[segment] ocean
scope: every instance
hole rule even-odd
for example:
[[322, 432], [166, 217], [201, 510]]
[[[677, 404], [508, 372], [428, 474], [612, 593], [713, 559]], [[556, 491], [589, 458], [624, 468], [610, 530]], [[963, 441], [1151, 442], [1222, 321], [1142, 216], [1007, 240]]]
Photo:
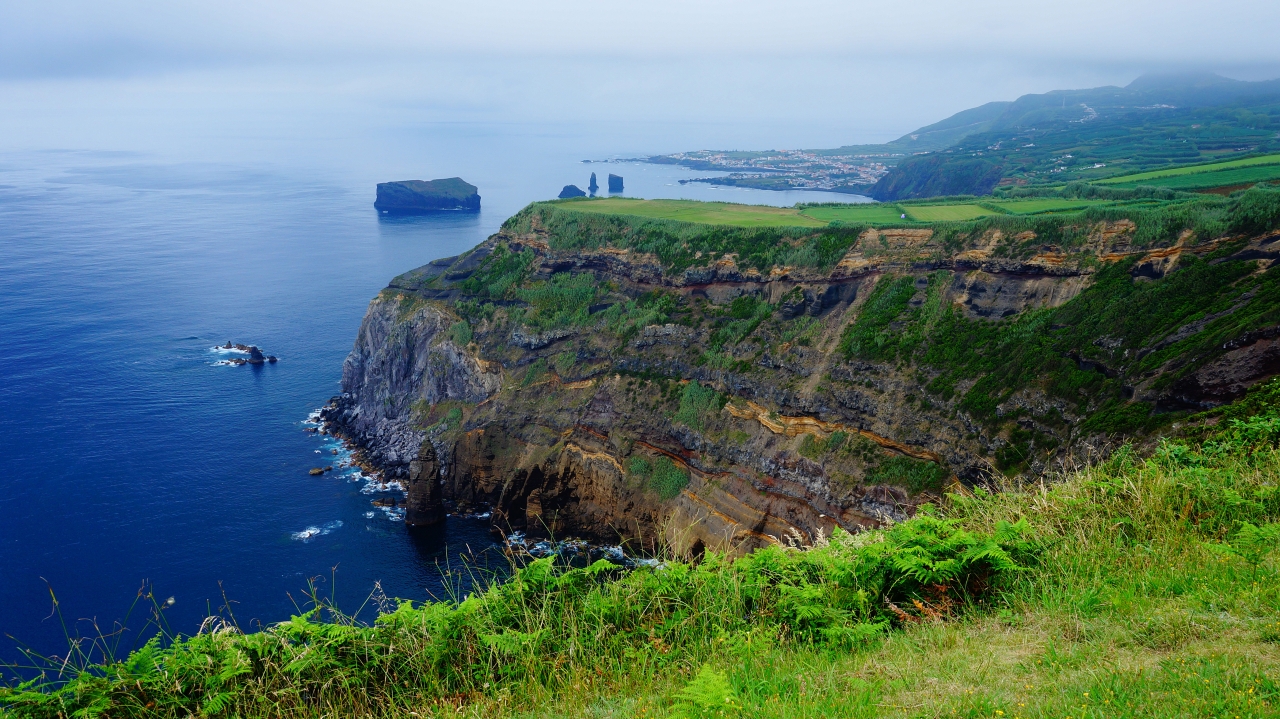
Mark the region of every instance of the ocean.
[[[416, 600], [445, 596], [493, 542], [482, 519], [451, 518], [443, 528], [410, 533], [396, 516], [371, 504], [380, 494], [346, 468], [311, 477], [307, 470], [339, 460], [333, 440], [307, 432], [307, 416], [338, 392], [342, 366], [369, 300], [396, 274], [475, 246], [529, 201], [554, 197], [565, 183], [586, 187], [589, 173], [623, 175], [628, 196], [697, 198], [780, 205], [804, 201], [855, 201], [861, 198], [817, 192], [776, 193], [677, 183], [680, 178], [707, 175], [675, 167], [628, 162], [582, 163], [584, 159], [628, 158], [626, 142], [611, 146], [607, 131], [545, 126], [440, 124], [402, 130], [406, 142], [363, 154], [348, 147], [329, 156], [319, 144], [301, 151], [191, 155], [164, 150], [27, 149], [0, 151], [0, 597], [0, 660], [14, 661], [22, 646], [44, 654], [61, 654], [68, 636], [113, 635], [125, 651], [145, 633], [149, 605], [131, 610], [141, 593], [153, 595], [170, 632], [191, 633], [217, 613], [247, 629], [282, 620], [308, 607], [310, 591], [368, 618], [383, 595]], [[372, 208], [376, 181], [455, 176], [479, 185], [483, 208], [479, 213], [384, 218]], [[280, 362], [263, 366], [230, 366], [214, 347], [228, 341], [257, 345]]]

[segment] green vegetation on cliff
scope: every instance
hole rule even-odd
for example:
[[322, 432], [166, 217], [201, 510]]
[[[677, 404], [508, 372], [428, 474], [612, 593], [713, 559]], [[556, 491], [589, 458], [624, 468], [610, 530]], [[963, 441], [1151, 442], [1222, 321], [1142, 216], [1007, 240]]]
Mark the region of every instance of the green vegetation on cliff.
[[1165, 441], [1146, 459], [1126, 447], [1104, 463], [1051, 484], [951, 496], [888, 530], [820, 538], [810, 547], [773, 546], [735, 560], [709, 553], [695, 564], [673, 560], [628, 572], [603, 561], [577, 568], [543, 558], [466, 597], [390, 607], [371, 625], [358, 624], [327, 605], [313, 607], [287, 622], [249, 633], [215, 620], [196, 636], [153, 640], [117, 662], [93, 663], [79, 644], [64, 658], [50, 658], [41, 677], [0, 690], [0, 712], [15, 717], [537, 716], [858, 717], [1270, 717], [1280, 701], [1280, 546], [1280, 380], [1188, 425], [1186, 439]]
[[[827, 270], [840, 260], [862, 232], [870, 228], [930, 228], [943, 237], [975, 236], [994, 228], [1010, 236], [1032, 231], [1038, 239], [1016, 250], [1033, 253], [1040, 245], [1053, 244], [1069, 248], [1087, 238], [1092, 223], [1130, 219], [1136, 226], [1134, 244], [1139, 248], [1177, 239], [1185, 230], [1200, 239], [1263, 231], [1280, 221], [1280, 192], [1260, 188], [1226, 197], [1177, 195], [1167, 190], [1157, 198], [1150, 190], [1095, 188], [1076, 184], [1059, 190], [1009, 192], [1002, 198], [977, 204], [972, 201], [898, 203], [894, 205], [819, 205], [794, 208], [773, 208], [715, 203], [714, 211], [702, 218], [680, 206], [669, 213], [666, 205], [635, 209], [642, 203], [659, 201], [625, 200], [623, 205], [607, 205], [615, 199], [533, 203], [507, 221], [503, 230], [514, 235], [538, 228], [546, 232], [554, 250], [615, 248], [655, 254], [666, 269], [678, 272], [718, 256], [734, 253], [737, 265], [765, 272], [777, 265]], [[526, 261], [514, 256], [488, 260], [486, 275], [468, 280], [467, 292], [488, 293], [507, 287], [502, 280]], [[794, 218], [788, 225], [760, 226], [752, 218], [761, 210], [776, 211], [775, 218]], [[800, 223], [820, 217], [831, 223], [807, 227]], [[908, 215], [907, 221], [897, 217], [899, 208]], [[699, 205], [690, 201], [660, 201]]]
[[566, 205], [579, 212], [622, 215], [708, 224], [721, 224], [747, 227], [822, 227], [826, 222], [805, 216], [794, 209], [757, 205], [743, 205], [730, 203], [656, 199], [648, 200], [625, 198], [598, 198], [566, 201], [557, 204]]

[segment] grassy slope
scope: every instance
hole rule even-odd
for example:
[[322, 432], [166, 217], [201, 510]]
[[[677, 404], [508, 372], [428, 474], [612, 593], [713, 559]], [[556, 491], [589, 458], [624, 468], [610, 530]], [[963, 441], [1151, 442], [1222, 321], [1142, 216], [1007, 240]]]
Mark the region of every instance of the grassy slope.
[[896, 223], [901, 221], [901, 211], [896, 205], [879, 203], [861, 203], [841, 206], [826, 205], [809, 207], [803, 210], [802, 214], [824, 222], [832, 222], [837, 221], [851, 223]]
[[967, 221], [995, 213], [990, 210], [975, 204], [955, 204], [953, 205], [908, 205], [903, 208], [911, 219], [930, 222], [939, 221]]
[[1109, 204], [1108, 200], [1097, 200], [1062, 198], [1039, 198], [1035, 199], [1007, 200], [994, 200], [987, 203], [996, 206], [1005, 211], [1014, 214], [1033, 214], [1043, 212], [1068, 211]]
[[[534, 717], [740, 716], [747, 717], [1260, 717], [1275, 716], [1280, 698], [1280, 569], [1273, 554], [1255, 567], [1220, 550], [1223, 540], [1239, 538], [1245, 521], [1260, 525], [1280, 519], [1280, 380], [1225, 412], [1250, 420], [1224, 419], [1206, 443], [1168, 442], [1145, 460], [1128, 450], [1051, 486], [1013, 487], [995, 495], [951, 496], [939, 510], [975, 537], [998, 535], [1014, 521], [1028, 522], [1039, 550], [984, 592], [980, 574], [940, 594], [917, 582], [914, 602], [894, 590], [861, 605], [851, 587], [870, 577], [844, 560], [878, 556], [875, 549], [896, 546], [891, 534], [880, 544], [844, 537], [812, 551], [773, 550], [730, 565], [717, 561], [621, 575], [538, 570], [463, 603], [400, 609], [372, 630], [301, 619], [259, 634], [215, 633], [167, 652], [144, 652], [125, 664], [95, 671], [114, 679], [82, 677], [61, 695], [9, 695], [13, 716], [55, 716], [58, 710], [119, 716], [408, 716]], [[885, 636], [822, 633], [813, 627], [834, 626], [833, 606], [863, 606], [862, 617], [885, 615], [884, 597], [897, 601], [895, 628]]]
[[1273, 154], [1224, 162], [1178, 167], [1134, 174], [1117, 176], [1095, 181], [1095, 184], [1107, 185], [1112, 184], [1132, 183], [1169, 177], [1181, 176], [1239, 168], [1280, 164], [1280, 155]]
[[1124, 188], [1145, 186], [1162, 187], [1179, 190], [1191, 190], [1239, 186], [1280, 179], [1280, 164], [1274, 165], [1246, 167], [1209, 172], [1204, 172], [1164, 177], [1155, 179], [1121, 183], [1112, 186]]
[[621, 214], [656, 219], [664, 219], [707, 224], [725, 224], [743, 227], [822, 227], [828, 222], [801, 215], [797, 209], [715, 202], [703, 202], [687, 200], [646, 200], [622, 198], [605, 198], [603, 199], [579, 200], [566, 203], [574, 211], [604, 214]]

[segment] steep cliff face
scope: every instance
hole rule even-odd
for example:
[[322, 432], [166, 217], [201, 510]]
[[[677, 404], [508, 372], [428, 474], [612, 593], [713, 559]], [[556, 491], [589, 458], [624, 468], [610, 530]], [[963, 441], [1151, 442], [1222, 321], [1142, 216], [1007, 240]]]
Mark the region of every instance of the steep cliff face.
[[343, 364], [343, 400], [340, 420], [346, 432], [361, 446], [369, 460], [392, 477], [407, 478], [410, 462], [418, 458], [426, 432], [412, 421], [415, 407], [430, 406], [448, 400], [470, 403], [481, 402], [500, 387], [501, 378], [474, 355], [465, 351], [447, 336], [452, 319], [438, 308], [401, 295], [381, 296], [372, 302], [359, 331], [354, 348]]
[[988, 227], [942, 234], [928, 229], [871, 229], [847, 235], [778, 236], [781, 251], [752, 234], [747, 241], [811, 262], [772, 266], [725, 250], [713, 229], [666, 233], [650, 252], [622, 220], [603, 224], [548, 206], [533, 206], [472, 252], [405, 273], [373, 302], [344, 370], [343, 395], [325, 415], [332, 425], [362, 446], [369, 461], [409, 481], [408, 519], [421, 525], [439, 520], [445, 507], [492, 511], [495, 530], [581, 536], [695, 553], [707, 548], [742, 550], [790, 536], [876, 526], [907, 517], [921, 500], [995, 474], [1038, 474], [1078, 459], [1113, 437], [1157, 432], [1185, 410], [1228, 400], [1279, 370], [1275, 320], [1280, 314], [1280, 234], [1197, 239], [1186, 234], [1162, 246], [1139, 242], [1135, 224], [1122, 218], [1066, 228], [1052, 237]]

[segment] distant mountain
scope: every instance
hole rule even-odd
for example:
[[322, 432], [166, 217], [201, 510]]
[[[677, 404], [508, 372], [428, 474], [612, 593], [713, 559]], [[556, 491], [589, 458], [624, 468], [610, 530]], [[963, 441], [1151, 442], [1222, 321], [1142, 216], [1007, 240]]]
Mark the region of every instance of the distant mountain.
[[958, 194], [987, 194], [995, 187], [1098, 179], [1119, 174], [1280, 150], [1280, 79], [1258, 82], [1239, 81], [1209, 73], [1144, 75], [1123, 88], [1113, 86], [1025, 95], [1013, 101], [992, 102], [960, 112], [884, 144], [849, 145], [837, 148], [782, 151], [698, 151], [649, 158], [650, 162], [684, 165], [699, 170], [730, 172], [728, 176], [700, 178], [694, 181], [769, 189], [819, 189], [869, 194], [877, 199], [890, 200]]
[[[998, 185], [1023, 185], [1093, 179], [1135, 171], [1280, 150], [1280, 80], [1245, 82], [1210, 74], [1146, 75], [1126, 86], [1060, 91], [1024, 96], [1000, 109], [999, 115], [972, 125], [982, 129], [957, 137], [951, 145], [900, 162], [886, 172], [869, 192], [875, 199], [888, 200], [954, 194], [986, 194]], [[992, 103], [965, 113], [991, 107]], [[960, 113], [940, 125], [966, 114]]]

